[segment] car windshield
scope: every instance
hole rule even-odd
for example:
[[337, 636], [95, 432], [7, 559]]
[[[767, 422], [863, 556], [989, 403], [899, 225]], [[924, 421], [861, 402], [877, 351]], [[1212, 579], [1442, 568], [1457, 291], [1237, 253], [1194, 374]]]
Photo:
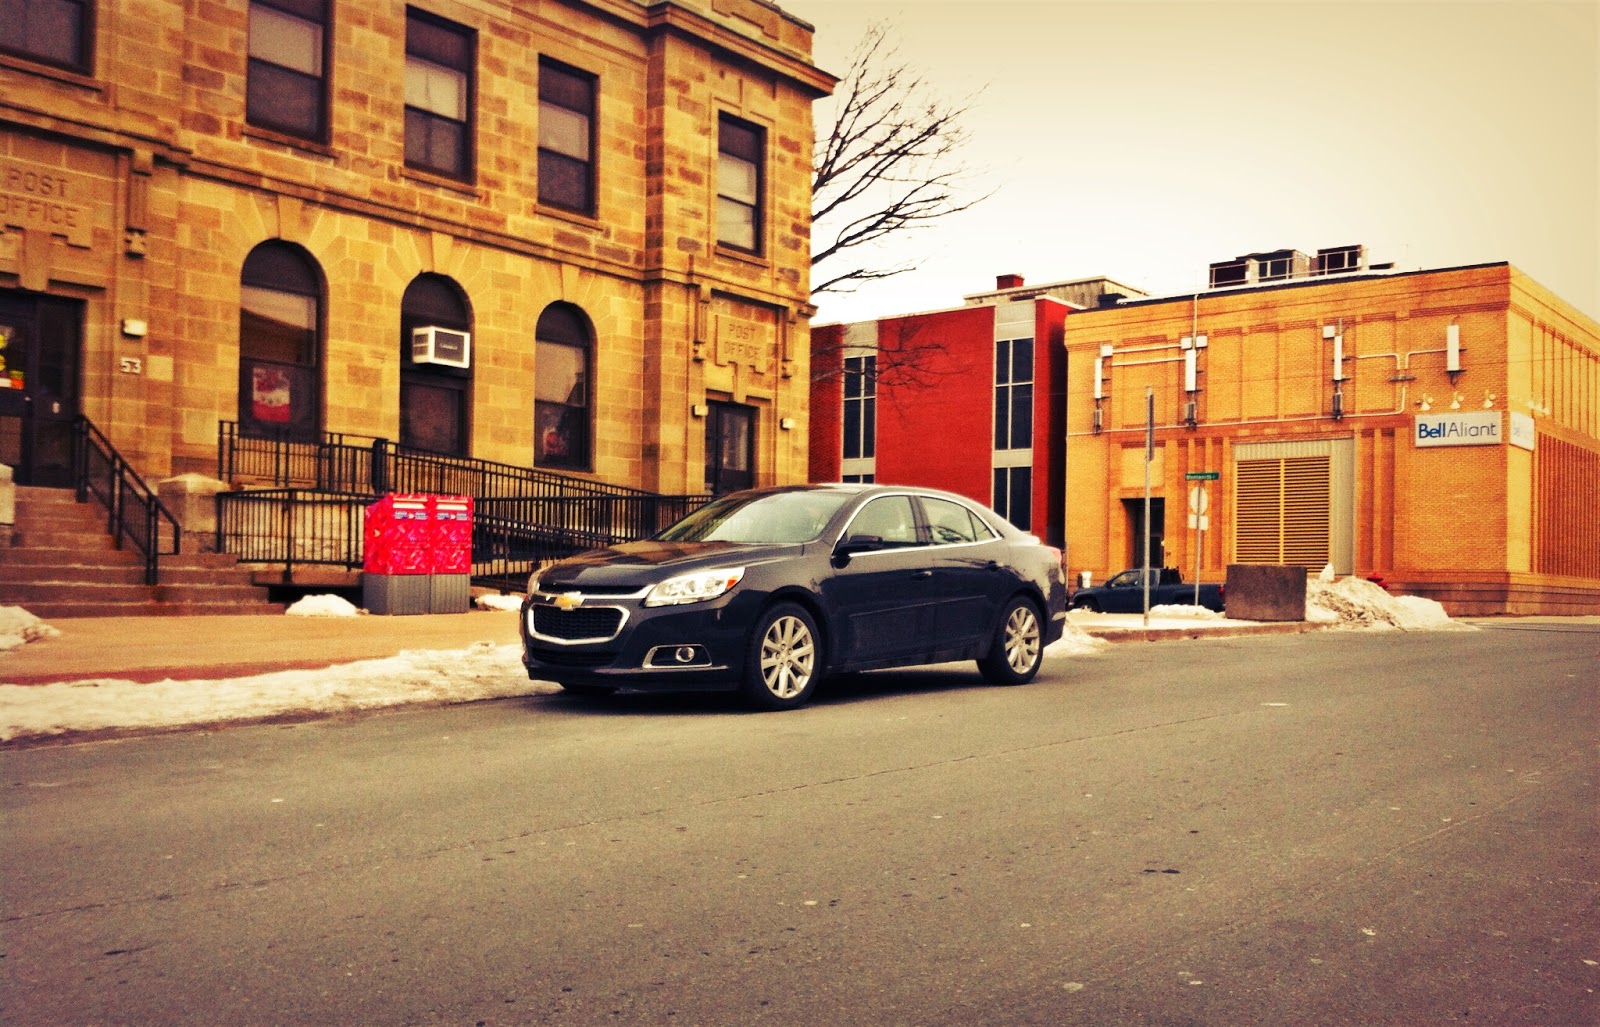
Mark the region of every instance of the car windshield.
[[756, 495], [735, 495], [722, 498], [690, 514], [658, 535], [661, 540], [680, 542], [716, 541], [740, 543], [798, 543], [815, 539], [841, 507], [852, 497], [847, 493], [817, 492], [781, 492]]

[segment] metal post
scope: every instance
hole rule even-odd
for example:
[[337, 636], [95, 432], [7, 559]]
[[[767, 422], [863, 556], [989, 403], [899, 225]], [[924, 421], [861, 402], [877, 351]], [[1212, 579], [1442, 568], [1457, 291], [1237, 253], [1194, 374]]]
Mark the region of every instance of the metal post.
[[1199, 501], [1196, 505], [1195, 517], [1197, 535], [1196, 542], [1194, 588], [1194, 606], [1199, 606], [1201, 556], [1203, 548], [1203, 537], [1207, 505], [1205, 484], [1201, 483], [1199, 487]]
[[1143, 600], [1143, 626], [1149, 628], [1150, 593], [1151, 473], [1154, 444], [1154, 416], [1153, 387], [1147, 386], [1146, 398], [1147, 416], [1144, 476], [1143, 551], [1142, 582]]

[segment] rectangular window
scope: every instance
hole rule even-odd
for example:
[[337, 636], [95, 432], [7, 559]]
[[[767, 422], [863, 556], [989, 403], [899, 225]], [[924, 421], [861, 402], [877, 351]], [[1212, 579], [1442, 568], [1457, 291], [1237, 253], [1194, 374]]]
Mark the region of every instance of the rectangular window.
[[325, 50], [327, 12], [324, 0], [253, 0], [249, 12], [246, 118], [253, 125], [319, 141], [326, 139], [326, 105]]
[[539, 339], [536, 344], [535, 415], [535, 466], [585, 471], [589, 466], [588, 352], [581, 347]]
[[843, 402], [843, 443], [842, 456], [844, 460], [875, 458], [875, 428], [876, 356], [846, 357], [844, 361]]
[[1013, 525], [1023, 530], [1031, 530], [1031, 467], [1027, 466], [995, 467], [993, 473], [993, 509]]
[[996, 355], [994, 437], [996, 450], [1031, 449], [1033, 412], [1033, 340], [1029, 338], [1010, 340], [996, 342]]
[[719, 119], [717, 186], [718, 192], [717, 237], [719, 243], [755, 253], [761, 252], [762, 167], [764, 162], [764, 131], [750, 124], [724, 115]]
[[90, 73], [91, 6], [88, 0], [0, 0], [0, 51], [86, 74]]
[[539, 65], [539, 89], [538, 198], [541, 203], [584, 214], [595, 214], [594, 164], [593, 155], [597, 85], [595, 77], [542, 59]]
[[470, 117], [475, 59], [475, 34], [469, 29], [410, 9], [407, 14], [405, 88], [405, 145], [407, 166], [467, 181], [472, 176]]

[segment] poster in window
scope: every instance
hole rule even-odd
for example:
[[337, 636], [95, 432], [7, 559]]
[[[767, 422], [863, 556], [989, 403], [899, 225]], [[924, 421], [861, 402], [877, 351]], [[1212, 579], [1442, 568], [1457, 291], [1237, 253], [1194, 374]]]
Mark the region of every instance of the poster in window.
[[284, 369], [264, 366], [252, 367], [251, 382], [252, 416], [256, 421], [269, 424], [288, 424], [291, 419], [291, 405], [292, 393], [290, 377]]
[[562, 405], [538, 403], [536, 407], [536, 462], [540, 464], [574, 467], [582, 466], [586, 455], [582, 432], [583, 424], [581, 412]]

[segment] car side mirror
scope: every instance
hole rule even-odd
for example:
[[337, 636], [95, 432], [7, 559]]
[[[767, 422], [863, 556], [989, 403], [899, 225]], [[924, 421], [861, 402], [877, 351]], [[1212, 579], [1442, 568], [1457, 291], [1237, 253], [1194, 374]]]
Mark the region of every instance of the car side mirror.
[[883, 548], [885, 542], [881, 536], [866, 534], [851, 534], [839, 542], [834, 551], [833, 560], [836, 566], [843, 567], [849, 564], [852, 557], [860, 553], [875, 551]]

